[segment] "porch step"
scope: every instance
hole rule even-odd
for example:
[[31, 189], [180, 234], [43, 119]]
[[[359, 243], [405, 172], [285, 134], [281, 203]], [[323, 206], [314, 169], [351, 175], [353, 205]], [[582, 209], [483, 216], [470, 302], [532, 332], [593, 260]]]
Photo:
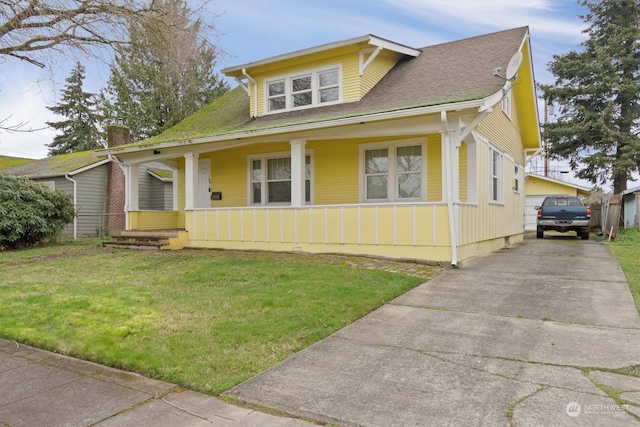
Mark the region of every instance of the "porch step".
[[161, 250], [165, 246], [169, 245], [169, 239], [177, 237], [180, 230], [128, 230], [114, 233], [111, 237], [111, 241], [103, 243], [103, 247], [110, 248], [128, 249], [135, 250]]

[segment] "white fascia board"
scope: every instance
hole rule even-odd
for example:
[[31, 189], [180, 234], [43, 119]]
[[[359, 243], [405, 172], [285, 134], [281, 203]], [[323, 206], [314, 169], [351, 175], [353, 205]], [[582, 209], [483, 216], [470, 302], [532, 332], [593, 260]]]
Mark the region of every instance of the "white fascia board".
[[29, 179], [42, 179], [68, 176], [72, 176], [83, 172], [110, 162], [108, 158], [72, 171], [66, 172], [61, 172], [42, 174], [43, 175], [36, 174], [32, 174], [20, 175], [21, 177], [25, 177]]
[[422, 51], [371, 35], [367, 35], [336, 42], [321, 45], [288, 53], [267, 58], [257, 61], [245, 64], [229, 67], [221, 70], [221, 73], [225, 74], [241, 72], [244, 69], [250, 69], [254, 67], [265, 65], [298, 57], [356, 44], [366, 42], [374, 46], [379, 46], [402, 54], [417, 57]]
[[77, 174], [91, 169], [102, 165], [107, 164], [110, 162], [110, 158], [106, 158], [102, 160], [91, 164], [76, 170], [67, 173], [64, 175], [70, 175], [72, 176]]
[[420, 56], [421, 50], [413, 48], [400, 44], [384, 39], [371, 35], [369, 40], [369, 44], [375, 46], [380, 47], [384, 49], [389, 50], [405, 55], [415, 57]]
[[328, 128], [336, 126], [410, 117], [437, 113], [443, 111], [458, 111], [477, 108], [482, 112], [497, 96], [501, 96], [502, 89], [497, 93], [482, 99], [453, 103], [442, 104], [380, 113], [376, 113], [360, 116], [349, 117], [320, 122], [309, 123], [240, 133], [212, 136], [155, 144], [147, 146], [139, 146], [127, 148], [119, 148], [105, 149], [105, 154], [119, 155], [150, 150], [157, 150], [208, 143], [222, 142], [237, 143], [248, 138], [256, 138], [282, 134]]

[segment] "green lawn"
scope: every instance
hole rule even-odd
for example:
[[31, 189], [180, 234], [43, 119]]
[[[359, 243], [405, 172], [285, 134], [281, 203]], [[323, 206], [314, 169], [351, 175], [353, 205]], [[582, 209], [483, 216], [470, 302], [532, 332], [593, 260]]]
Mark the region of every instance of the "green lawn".
[[137, 252], [98, 248], [96, 239], [16, 252], [0, 252], [0, 337], [137, 372], [211, 394], [217, 394], [260, 372], [355, 320], [391, 299], [424, 281], [416, 277], [363, 268], [305, 262], [303, 256], [270, 258], [251, 255], [239, 257], [233, 252], [190, 250], [171, 252]]
[[629, 229], [625, 230], [620, 230], [614, 241], [606, 242], [619, 263], [626, 277], [638, 311], [640, 312], [640, 232], [636, 229]]

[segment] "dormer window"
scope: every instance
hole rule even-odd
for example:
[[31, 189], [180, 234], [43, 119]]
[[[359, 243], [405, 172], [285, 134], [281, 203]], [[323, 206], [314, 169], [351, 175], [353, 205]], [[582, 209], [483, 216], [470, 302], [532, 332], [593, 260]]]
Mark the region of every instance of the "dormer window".
[[338, 103], [341, 98], [341, 65], [336, 65], [329, 67], [282, 76], [265, 80], [265, 87], [266, 111], [270, 113]]

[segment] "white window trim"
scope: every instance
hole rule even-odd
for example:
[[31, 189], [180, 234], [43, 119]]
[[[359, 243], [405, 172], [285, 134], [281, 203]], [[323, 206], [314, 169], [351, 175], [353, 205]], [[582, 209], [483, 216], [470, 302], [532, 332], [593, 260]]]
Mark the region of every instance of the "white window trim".
[[[488, 173], [489, 171], [488, 182], [488, 199], [490, 204], [497, 204], [504, 205], [504, 161], [505, 157], [504, 153], [489, 143]], [[498, 153], [498, 171], [496, 176], [493, 175], [493, 161], [494, 153]], [[498, 178], [497, 189], [497, 196], [494, 200], [493, 189], [493, 182], [494, 178]]]
[[40, 185], [41, 184], [48, 188], [49, 190], [54, 191], [55, 191], [55, 181], [40, 181]]
[[[327, 66], [303, 70], [298, 72], [275, 76], [264, 80], [263, 85], [263, 109], [264, 115], [276, 114], [284, 112], [293, 111], [338, 104], [342, 102], [343, 96], [342, 63], [338, 63]], [[334, 69], [338, 69], [338, 99], [334, 101], [320, 103], [318, 97], [318, 74], [327, 71]], [[291, 81], [295, 78], [307, 76], [311, 75], [312, 86], [311, 90], [312, 94], [312, 103], [305, 106], [293, 107], [292, 102]], [[286, 105], [284, 109], [269, 111], [269, 84], [274, 83], [280, 81], [285, 81], [285, 99]]]
[[[364, 203], [397, 202], [406, 202], [427, 201], [427, 138], [410, 138], [412, 139], [393, 140], [361, 144], [359, 146], [359, 202]], [[396, 167], [397, 148], [421, 145], [422, 155], [421, 197], [417, 198], [397, 198], [397, 176], [395, 171]], [[369, 150], [380, 149], [387, 148], [389, 155], [389, 168], [388, 175], [393, 178], [393, 185], [387, 187], [387, 199], [366, 199], [365, 160], [365, 152]]]
[[[281, 152], [274, 152], [251, 155], [247, 156], [247, 206], [290, 206], [292, 203], [267, 203], [267, 160], [272, 159], [291, 158], [291, 151], [283, 151]], [[253, 203], [252, 199], [253, 191], [252, 170], [252, 162], [255, 160], [261, 160], [261, 203]], [[305, 156], [310, 156], [310, 201], [305, 203], [305, 205], [314, 205], [314, 156], [313, 149], [306, 149]]]
[[521, 171], [522, 169], [520, 165], [514, 162], [514, 192], [517, 193], [521, 193], [522, 191], [522, 180], [520, 179]]

